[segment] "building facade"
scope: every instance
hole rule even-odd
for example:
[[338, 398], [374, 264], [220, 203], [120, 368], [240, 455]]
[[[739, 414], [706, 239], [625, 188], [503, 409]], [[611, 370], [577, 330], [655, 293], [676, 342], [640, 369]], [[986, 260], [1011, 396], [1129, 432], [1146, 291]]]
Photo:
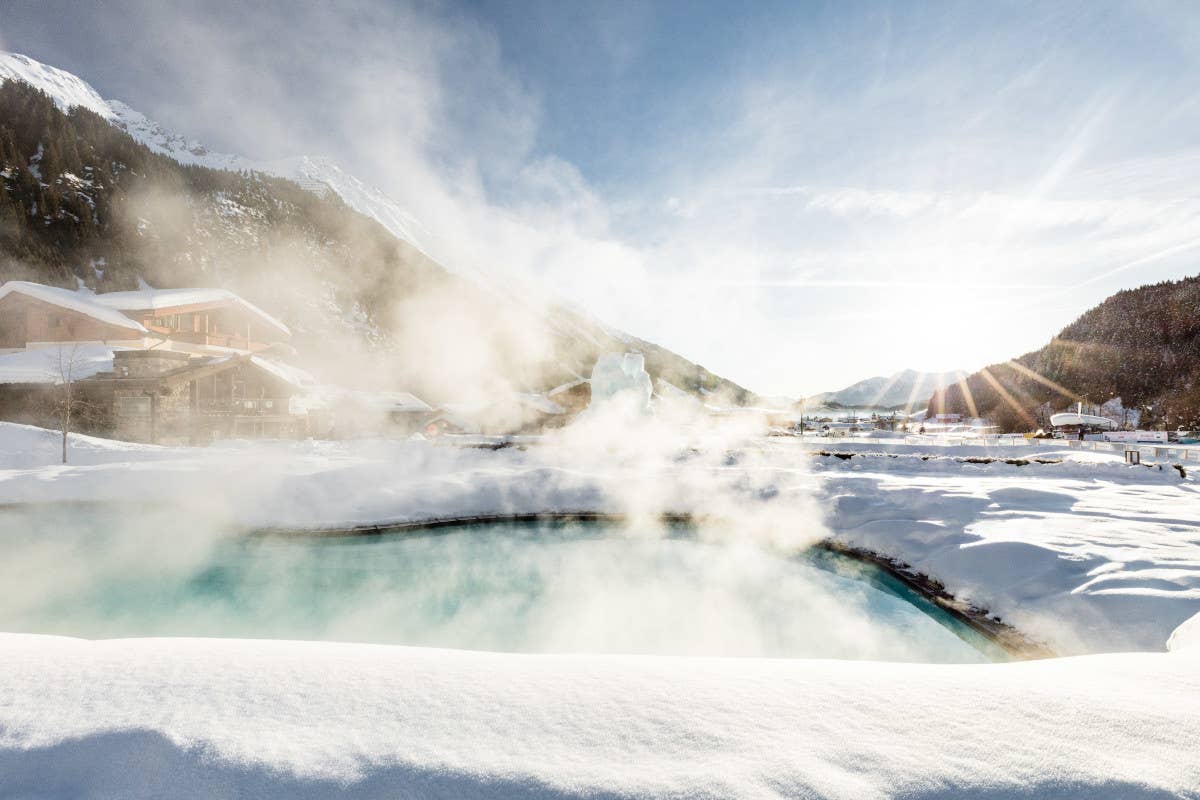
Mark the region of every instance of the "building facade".
[[72, 415], [83, 429], [134, 441], [174, 444], [202, 444], [215, 438], [304, 436], [309, 433], [307, 411], [294, 401], [307, 390], [312, 379], [300, 370], [267, 358], [263, 351], [291, 339], [287, 326], [233, 293], [218, 289], [149, 290], [98, 294], [12, 280], [0, 287], [0, 418], [40, 425], [54, 425], [65, 395], [63, 383], [71, 384]]

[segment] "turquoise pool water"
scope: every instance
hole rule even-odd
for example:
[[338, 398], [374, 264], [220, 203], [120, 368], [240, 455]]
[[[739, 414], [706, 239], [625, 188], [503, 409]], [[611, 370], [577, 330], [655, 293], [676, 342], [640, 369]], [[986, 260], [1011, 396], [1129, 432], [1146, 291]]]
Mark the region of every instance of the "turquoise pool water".
[[65, 509], [49, 512], [0, 511], [0, 532], [8, 557], [0, 567], [0, 629], [87, 637], [202, 636], [332, 640], [533, 653], [590, 653], [841, 658], [949, 662], [986, 661], [998, 655], [982, 638], [878, 569], [819, 549], [785, 557], [750, 544], [712, 543], [688, 527], [642, 532], [599, 523], [505, 523], [349, 538], [244, 537], [162, 512], [128, 513], [94, 509]]

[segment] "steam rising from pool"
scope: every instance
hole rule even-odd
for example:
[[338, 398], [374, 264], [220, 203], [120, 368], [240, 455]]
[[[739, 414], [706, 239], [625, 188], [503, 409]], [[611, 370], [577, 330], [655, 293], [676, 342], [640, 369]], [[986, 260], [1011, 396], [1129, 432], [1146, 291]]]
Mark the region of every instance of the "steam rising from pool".
[[[735, 544], [682, 528], [650, 532], [589, 523], [495, 524], [422, 533], [334, 539], [179, 535], [190, 523], [173, 515], [61, 510], [49, 517], [44, 510], [17, 523], [12, 512], [4, 512], [10, 558], [1, 568], [0, 629], [105, 638], [133, 636], [203, 636], [336, 640], [534, 653], [608, 653], [725, 656], [812, 657], [958, 662], [987, 660], [941, 622], [906, 599], [864, 581], [863, 566], [824, 553], [787, 557], [753, 543]], [[37, 593], [21, 593], [22, 578], [34, 570], [53, 570], [59, 578], [51, 589], [41, 580]], [[206, 549], [180, 553], [185, 541]]]

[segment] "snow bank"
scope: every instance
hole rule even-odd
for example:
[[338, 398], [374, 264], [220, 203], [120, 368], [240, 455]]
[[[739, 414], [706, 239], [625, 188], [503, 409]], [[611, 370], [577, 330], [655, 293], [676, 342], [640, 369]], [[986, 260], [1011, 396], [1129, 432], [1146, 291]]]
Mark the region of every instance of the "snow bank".
[[1186, 648], [1200, 648], [1200, 613], [1197, 613], [1174, 631], [1167, 643], [1167, 649], [1172, 652], [1182, 650]]
[[61, 347], [43, 347], [0, 355], [0, 383], [61, 383], [60, 355], [64, 362], [72, 362], [71, 375], [76, 381], [112, 369], [114, 350], [125, 349], [99, 344], [68, 345]]
[[776, 798], [780, 797], [877, 798], [1042, 797], [1153, 798], [1194, 794], [1200, 786], [1195, 742], [1200, 740], [1200, 651], [1098, 656], [1004, 665], [952, 666], [796, 660], [511, 655], [378, 646], [230, 640], [123, 640], [92, 642], [52, 637], [2, 635], [0, 647], [0, 795], [65, 797], [361, 797], [550, 798], [569, 797]]
[[737, 535], [757, 536], [773, 524], [797, 534], [787, 545], [826, 535], [902, 559], [1064, 652], [1139, 648], [1172, 652], [1098, 655], [1002, 665], [963, 666], [796, 660], [515, 655], [347, 644], [215, 640], [86, 641], [0, 633], [0, 796], [253, 797], [715, 797], [956, 798], [964, 796], [1152, 798], [1200, 794], [1200, 647], [1193, 646], [1200, 613], [1200, 492], [1176, 472], [1105, 462], [982, 464], [907, 452], [824, 456], [791, 440], [753, 442], [738, 450], [673, 450], [670, 458], [630, 460], [630, 451], [581, 451], [535, 445], [494, 451], [395, 441], [228, 442], [204, 449], [154, 447], [72, 436], [71, 466], [57, 465], [56, 433], [0, 422], [0, 504], [79, 500], [169, 503], [192, 521], [297, 527], [528, 511], [702, 511], [738, 519]]
[[[836, 539], [892, 556], [943, 582], [952, 594], [1001, 616], [1005, 621], [1050, 643], [1058, 653], [1162, 649], [1173, 630], [1200, 609], [1200, 486], [1171, 468], [1127, 466], [1117, 458], [1068, 460], [1058, 464], [973, 464], [951, 457], [859, 456], [848, 459], [822, 458], [823, 496], [829, 508], [826, 520]], [[1054, 458], [1055, 452], [1048, 450], [1020, 457]]]

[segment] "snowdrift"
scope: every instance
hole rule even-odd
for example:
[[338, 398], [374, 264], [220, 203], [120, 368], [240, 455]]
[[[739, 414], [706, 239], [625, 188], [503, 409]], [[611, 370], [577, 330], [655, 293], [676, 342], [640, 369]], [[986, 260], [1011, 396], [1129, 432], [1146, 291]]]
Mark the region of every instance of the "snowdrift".
[[52, 797], [463, 798], [885, 798], [1037, 797], [1144, 798], [1194, 796], [1200, 782], [1194, 742], [1200, 741], [1200, 652], [1113, 655], [970, 667], [832, 661], [511, 655], [374, 646], [223, 640], [134, 640], [93, 642], [51, 637], [3, 635], [0, 646], [0, 795]]

